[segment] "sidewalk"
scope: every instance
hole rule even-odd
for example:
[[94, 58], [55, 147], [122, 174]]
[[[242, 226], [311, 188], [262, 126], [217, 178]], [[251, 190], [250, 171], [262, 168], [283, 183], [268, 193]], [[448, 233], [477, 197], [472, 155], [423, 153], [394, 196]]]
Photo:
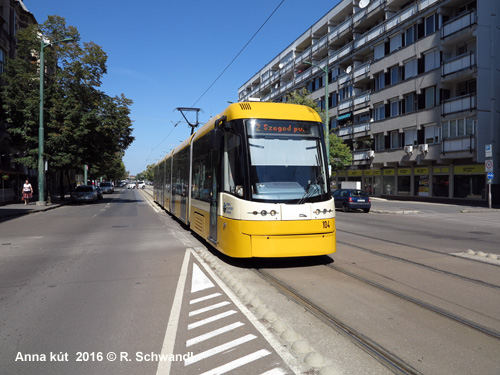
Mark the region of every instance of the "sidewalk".
[[58, 201], [50, 203], [45, 206], [37, 205], [36, 201], [32, 200], [28, 205], [25, 205], [23, 201], [16, 202], [12, 203], [2, 204], [0, 206], [0, 219], [25, 215], [54, 209], [60, 206], [66, 204], [69, 200], [69, 196], [66, 201]]

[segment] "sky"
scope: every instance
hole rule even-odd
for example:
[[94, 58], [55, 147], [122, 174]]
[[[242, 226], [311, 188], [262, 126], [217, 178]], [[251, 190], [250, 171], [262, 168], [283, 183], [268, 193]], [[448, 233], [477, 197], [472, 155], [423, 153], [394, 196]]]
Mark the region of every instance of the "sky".
[[[201, 109], [197, 119], [202, 124], [225, 109], [229, 102], [238, 102], [238, 89], [275, 57], [336, 5], [339, 0], [212, 0], [208, 1], [194, 0], [175, 1], [92, 0], [79, 1], [57, 0], [24, 0], [25, 5], [39, 23], [46, 22], [48, 14], [64, 17], [67, 25], [76, 27], [80, 34], [82, 42], [95, 42], [108, 54], [107, 71], [100, 89], [112, 97], [123, 94], [134, 102], [131, 108], [134, 141], [126, 151], [124, 161], [126, 169], [132, 175], [145, 171], [148, 164], [155, 164], [190, 135], [191, 129], [176, 107], [195, 107]], [[188, 115], [189, 122], [195, 122], [195, 111]], [[218, 80], [220, 75], [237, 55], [236, 59]], [[245, 46], [258, 30], [257, 35]]]

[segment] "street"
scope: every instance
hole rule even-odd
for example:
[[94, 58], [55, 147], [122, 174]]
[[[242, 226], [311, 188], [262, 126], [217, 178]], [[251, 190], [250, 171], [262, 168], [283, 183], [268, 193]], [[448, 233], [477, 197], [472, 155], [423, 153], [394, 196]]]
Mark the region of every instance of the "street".
[[[500, 324], [498, 320], [500, 280], [498, 276], [499, 261], [454, 256], [471, 250], [498, 255], [500, 213], [472, 207], [372, 200], [372, 213], [336, 211], [338, 253], [319, 259], [260, 260], [232, 260], [217, 254], [151, 202], [150, 192], [123, 189], [94, 204], [68, 205], [35, 214], [9, 218], [0, 223], [0, 362], [3, 374], [188, 374], [213, 373], [298, 374], [323, 367], [342, 374], [384, 374], [392, 372], [350, 339], [318, 319], [259, 276], [254, 270], [263, 270], [294, 287], [295, 291], [385, 348], [401, 357], [403, 362], [425, 374], [468, 373], [467, 363], [481, 369], [483, 374], [493, 374], [500, 364], [498, 355]], [[269, 311], [275, 312], [281, 322], [310, 344], [309, 353], [321, 353], [324, 362], [315, 363], [307, 354], [291, 350], [292, 339], [284, 338], [277, 325], [269, 322]], [[490, 336], [455, 321], [445, 322], [435, 313], [388, 295], [388, 291], [411, 297], [492, 332]], [[432, 342], [447, 348], [442, 356], [434, 356], [427, 334], [432, 336]], [[456, 357], [453, 366], [443, 356], [459, 354], [461, 345], [468, 355]], [[238, 295], [237, 280], [252, 293]], [[386, 288], [374, 291], [373, 286]]]

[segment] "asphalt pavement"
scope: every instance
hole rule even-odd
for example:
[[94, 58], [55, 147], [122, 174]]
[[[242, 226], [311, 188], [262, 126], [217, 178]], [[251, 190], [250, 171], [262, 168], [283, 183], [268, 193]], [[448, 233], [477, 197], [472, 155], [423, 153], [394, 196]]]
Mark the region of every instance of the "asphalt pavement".
[[[375, 214], [419, 214], [432, 212], [435, 213], [472, 212], [488, 212], [493, 210], [498, 211], [498, 208], [489, 209], [479, 204], [475, 205], [466, 204], [466, 205], [446, 203], [441, 203], [414, 201], [405, 201], [388, 199], [375, 197], [371, 197], [372, 205], [370, 213]], [[32, 200], [27, 206], [22, 201], [0, 205], [0, 218], [8, 218], [41, 212], [57, 208], [70, 202], [70, 198], [68, 197], [63, 201], [59, 200], [55, 202], [48, 203], [44, 206], [38, 205], [36, 201]], [[150, 194], [152, 192], [145, 191]]]

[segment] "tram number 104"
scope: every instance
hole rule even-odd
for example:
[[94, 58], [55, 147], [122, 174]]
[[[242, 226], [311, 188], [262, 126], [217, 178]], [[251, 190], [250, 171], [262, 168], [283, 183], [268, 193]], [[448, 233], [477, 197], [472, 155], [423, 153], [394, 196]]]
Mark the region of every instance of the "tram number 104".
[[328, 221], [324, 221], [322, 222], [323, 224], [323, 228], [325, 229], [330, 228], [330, 222]]

